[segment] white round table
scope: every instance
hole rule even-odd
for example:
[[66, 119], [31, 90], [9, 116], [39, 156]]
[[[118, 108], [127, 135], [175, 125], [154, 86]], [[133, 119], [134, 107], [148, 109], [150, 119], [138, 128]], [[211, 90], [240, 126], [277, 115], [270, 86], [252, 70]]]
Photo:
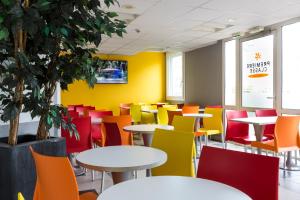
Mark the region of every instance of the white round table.
[[159, 166], [163, 164], [167, 161], [167, 154], [161, 150], [149, 147], [139, 146], [110, 146], [104, 147], [91, 149], [80, 153], [76, 156], [76, 160], [79, 165], [85, 168], [93, 170], [100, 171], [112, 172], [113, 181], [115, 185], [116, 184], [128, 180], [132, 178], [133, 171], [139, 170], [150, 169]]
[[172, 130], [174, 129], [174, 127], [169, 125], [165, 125], [151, 124], [139, 124], [141, 125], [137, 125], [125, 126], [123, 129], [124, 131], [131, 132], [135, 133], [142, 134], [145, 147], [146, 146], [150, 146], [152, 142], [154, 131], [155, 133], [155, 129], [159, 129]]
[[114, 186], [108, 189], [101, 194], [98, 198], [98, 200], [116, 200], [118, 199], [127, 200], [185, 200], [231, 200], [251, 200], [251, 198], [241, 191], [227, 185], [220, 183], [208, 180], [197, 178], [186, 177], [172, 176], [159, 176], [155, 177], [151, 177], [128, 181]]

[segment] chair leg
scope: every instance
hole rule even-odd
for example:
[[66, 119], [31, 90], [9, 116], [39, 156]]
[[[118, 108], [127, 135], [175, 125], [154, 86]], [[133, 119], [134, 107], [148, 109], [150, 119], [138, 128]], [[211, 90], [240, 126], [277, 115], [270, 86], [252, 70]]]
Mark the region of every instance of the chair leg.
[[207, 147], [208, 143], [208, 135], [205, 135], [205, 144]]
[[227, 149], [227, 142], [225, 140], [224, 145], [225, 149]]
[[295, 165], [297, 165], [297, 153], [298, 153], [296, 149], [295, 151]]
[[103, 192], [104, 184], [105, 173], [106, 172], [102, 171], [102, 181], [100, 191], [101, 194]]
[[221, 134], [222, 141], [223, 145], [223, 148], [226, 149], [225, 144], [225, 138], [224, 134]]
[[194, 167], [195, 175], [197, 174], [197, 170], [196, 161], [196, 157], [193, 158], [194, 163]]
[[195, 142], [196, 154], [197, 155], [199, 155], [199, 151], [197, 147], [198, 143], [197, 141], [197, 137], [195, 137], [194, 142]]
[[244, 151], [247, 152], [247, 147], [248, 146], [244, 145]]
[[199, 153], [200, 155], [202, 148], [202, 142], [201, 137], [202, 136], [198, 137], [199, 145], [199, 151], [200, 149]]
[[138, 178], [137, 171], [136, 169], [134, 172], [134, 178], [137, 179]]

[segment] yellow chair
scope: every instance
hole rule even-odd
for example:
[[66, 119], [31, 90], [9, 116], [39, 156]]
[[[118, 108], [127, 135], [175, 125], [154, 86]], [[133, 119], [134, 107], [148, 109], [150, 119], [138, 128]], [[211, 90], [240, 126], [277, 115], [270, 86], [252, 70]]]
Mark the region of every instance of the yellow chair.
[[22, 194], [22, 193], [19, 192], [18, 195], [18, 200], [25, 200]]
[[[194, 133], [195, 119], [194, 117], [186, 117], [175, 115], [172, 122], [172, 126], [174, 126], [174, 130], [177, 131], [191, 132]], [[193, 150], [192, 155], [193, 153], [193, 159], [195, 170], [196, 172], [196, 158], [197, 154], [196, 147], [196, 143], [193, 143]]]
[[163, 125], [168, 125], [168, 113], [166, 108], [160, 107], [159, 106], [157, 115], [158, 123], [158, 124]]
[[141, 121], [141, 105], [138, 105], [134, 104], [130, 106], [130, 114], [134, 123], [135, 124], [139, 124]]
[[167, 109], [168, 110], [174, 110], [178, 109], [177, 105], [163, 105], [162, 107]]
[[[153, 113], [143, 112], [141, 112], [141, 123], [144, 124], [155, 124], [155, 118]], [[142, 111], [146, 111], [155, 110], [157, 109], [157, 106], [155, 105], [142, 105], [141, 107]]]
[[222, 137], [222, 141], [224, 144], [224, 139], [222, 117], [223, 119], [222, 113], [223, 109], [221, 108], [205, 108], [205, 109], [204, 113], [214, 115], [211, 117], [203, 118], [203, 128], [198, 129], [198, 130], [195, 134], [196, 137], [200, 137], [204, 135], [205, 137], [205, 145], [209, 144], [208, 143], [208, 136], [218, 134], [223, 134]]
[[186, 176], [195, 177], [194, 167], [193, 165], [192, 158], [194, 135], [192, 132], [175, 131], [156, 129], [154, 134], [152, 143], [152, 147], [159, 149], [167, 153], [168, 158], [165, 164], [158, 167], [152, 169], [152, 176], [159, 176], [166, 175], [173, 176], [171, 175], [178, 176]]

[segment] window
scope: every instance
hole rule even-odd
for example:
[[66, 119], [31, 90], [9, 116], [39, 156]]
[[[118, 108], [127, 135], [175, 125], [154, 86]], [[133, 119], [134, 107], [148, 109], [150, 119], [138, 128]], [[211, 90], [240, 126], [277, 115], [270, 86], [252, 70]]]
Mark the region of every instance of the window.
[[273, 45], [274, 35], [270, 35], [261, 37], [243, 42], [242, 43], [242, 107], [263, 108], [273, 108], [273, 95], [274, 97], [273, 88], [274, 79], [273, 72]]
[[300, 50], [300, 22], [289, 25], [282, 27], [282, 107], [285, 109], [300, 109], [300, 77], [299, 79], [300, 71], [300, 58], [299, 54]]
[[236, 105], [236, 41], [234, 40], [230, 40], [232, 41], [225, 42], [225, 105], [233, 106]]
[[183, 57], [182, 53], [167, 53], [167, 100], [184, 100], [183, 71]]

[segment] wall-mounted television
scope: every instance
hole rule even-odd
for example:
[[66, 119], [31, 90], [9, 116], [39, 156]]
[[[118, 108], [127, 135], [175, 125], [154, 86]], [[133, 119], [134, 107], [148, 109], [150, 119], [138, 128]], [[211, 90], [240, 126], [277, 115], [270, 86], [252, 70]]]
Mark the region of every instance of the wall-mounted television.
[[128, 63], [127, 61], [119, 60], [104, 60], [102, 66], [98, 66], [100, 67], [97, 69], [96, 75], [97, 83], [105, 83], [103, 84], [117, 83], [121, 84], [128, 83]]

